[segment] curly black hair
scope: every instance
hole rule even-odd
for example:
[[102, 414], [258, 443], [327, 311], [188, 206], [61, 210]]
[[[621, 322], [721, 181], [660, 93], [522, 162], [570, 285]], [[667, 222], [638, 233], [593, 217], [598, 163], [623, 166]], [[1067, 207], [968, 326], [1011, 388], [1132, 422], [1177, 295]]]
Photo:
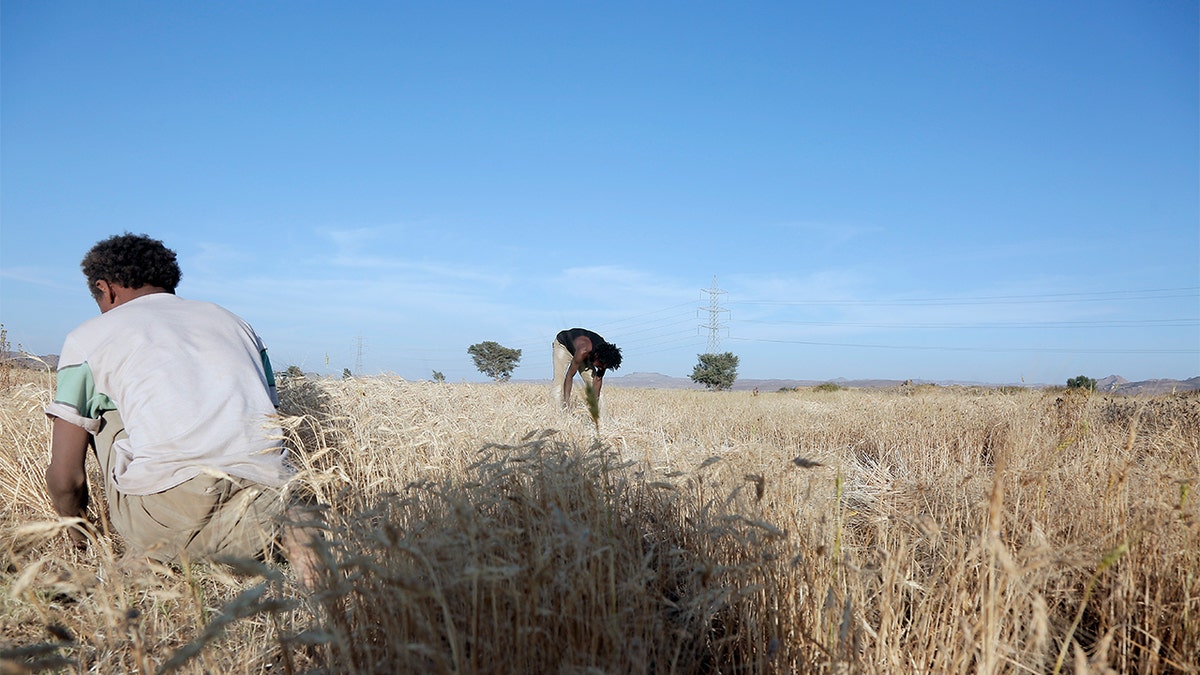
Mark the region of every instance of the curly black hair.
[[176, 253], [164, 245], [162, 241], [143, 235], [126, 234], [112, 236], [95, 244], [82, 260], [81, 267], [93, 297], [100, 297], [96, 282], [100, 280], [133, 289], [149, 286], [160, 287], [173, 294], [183, 276], [176, 260]]
[[621, 350], [616, 345], [605, 342], [594, 346], [591, 352], [591, 357], [594, 363], [596, 359], [602, 363], [606, 369], [611, 369], [615, 370], [619, 369], [622, 359]]

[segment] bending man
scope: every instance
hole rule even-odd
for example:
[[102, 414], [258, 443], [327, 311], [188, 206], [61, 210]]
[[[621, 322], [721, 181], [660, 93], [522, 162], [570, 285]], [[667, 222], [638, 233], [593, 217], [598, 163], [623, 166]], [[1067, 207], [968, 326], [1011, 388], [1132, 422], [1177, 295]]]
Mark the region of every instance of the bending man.
[[605, 372], [610, 368], [615, 370], [620, 367], [622, 359], [621, 350], [593, 331], [581, 328], [572, 328], [558, 333], [552, 345], [554, 372], [553, 392], [556, 403], [561, 409], [569, 406], [574, 375], [578, 372], [585, 382], [593, 388], [595, 395], [599, 398]]

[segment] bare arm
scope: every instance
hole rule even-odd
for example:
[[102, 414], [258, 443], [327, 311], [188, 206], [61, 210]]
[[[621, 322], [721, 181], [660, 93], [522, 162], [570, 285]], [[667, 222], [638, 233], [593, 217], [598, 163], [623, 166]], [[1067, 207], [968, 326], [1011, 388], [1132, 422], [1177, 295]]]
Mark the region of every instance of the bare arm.
[[564, 408], [567, 408], [569, 405], [573, 379], [578, 370], [578, 362], [573, 360], [566, 372], [562, 385], [562, 403]]
[[569, 404], [573, 378], [589, 355], [593, 346], [591, 340], [585, 336], [579, 336], [573, 341], [574, 352], [571, 364], [567, 371], [563, 384], [563, 404], [565, 408]]
[[[46, 477], [48, 492], [56, 512], [63, 517], [86, 517], [89, 496], [85, 466], [86, 455], [91, 436], [87, 430], [57, 417], [53, 419], [51, 460], [46, 472]], [[72, 540], [78, 545], [87, 543], [82, 534], [72, 529]]]

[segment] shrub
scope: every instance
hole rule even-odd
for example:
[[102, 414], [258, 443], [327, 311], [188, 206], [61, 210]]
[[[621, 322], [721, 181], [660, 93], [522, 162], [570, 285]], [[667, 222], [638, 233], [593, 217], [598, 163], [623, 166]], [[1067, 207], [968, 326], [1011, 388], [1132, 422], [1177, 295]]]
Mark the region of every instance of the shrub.
[[1095, 391], [1097, 382], [1094, 378], [1090, 378], [1084, 375], [1081, 375], [1067, 380], [1067, 389], [1085, 389]]

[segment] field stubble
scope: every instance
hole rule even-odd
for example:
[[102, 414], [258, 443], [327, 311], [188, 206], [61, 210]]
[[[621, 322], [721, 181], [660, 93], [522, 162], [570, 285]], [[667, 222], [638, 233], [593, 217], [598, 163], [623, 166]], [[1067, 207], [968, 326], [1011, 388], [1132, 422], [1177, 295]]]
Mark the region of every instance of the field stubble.
[[1200, 480], [1200, 399], [1193, 395], [1141, 400], [1062, 392], [935, 388], [761, 394], [611, 388], [598, 431], [582, 405], [565, 415], [551, 410], [548, 390], [530, 385], [439, 384], [387, 378], [285, 381], [282, 391], [285, 434], [302, 470], [295, 486], [324, 504], [319, 576], [312, 593], [302, 592], [278, 568], [249, 561], [171, 569], [124, 556], [119, 540], [102, 533], [86, 553], [69, 549], [42, 486], [50, 431], [41, 411], [51, 395], [48, 377], [32, 374], [5, 390], [0, 411], [0, 673], [56, 668], [86, 672], [611, 672], [651, 673], [925, 672], [1196, 672], [1200, 654], [1200, 520], [1192, 491]]

